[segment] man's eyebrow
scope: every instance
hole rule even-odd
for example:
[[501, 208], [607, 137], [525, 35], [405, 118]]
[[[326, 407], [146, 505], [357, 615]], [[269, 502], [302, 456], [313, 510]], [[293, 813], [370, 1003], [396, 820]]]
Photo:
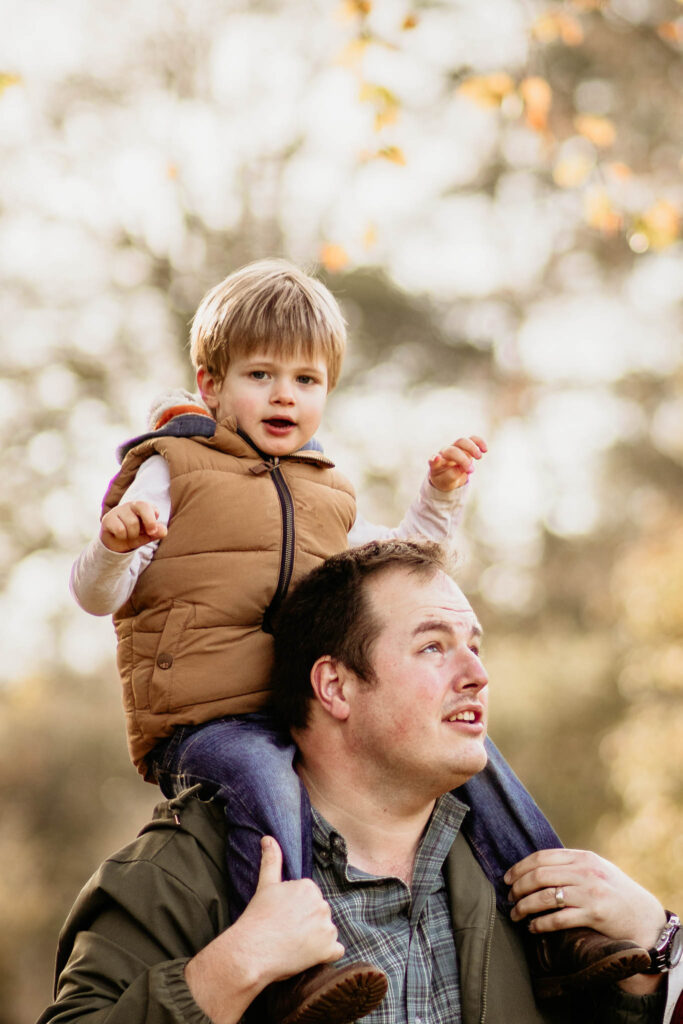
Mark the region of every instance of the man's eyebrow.
[[[417, 637], [422, 634], [428, 632], [439, 631], [451, 633], [454, 632], [453, 624], [450, 620], [436, 619], [431, 619], [421, 622], [413, 631], [413, 636]], [[472, 638], [480, 639], [483, 635], [483, 631], [481, 626], [476, 620], [472, 625], [470, 633]]]

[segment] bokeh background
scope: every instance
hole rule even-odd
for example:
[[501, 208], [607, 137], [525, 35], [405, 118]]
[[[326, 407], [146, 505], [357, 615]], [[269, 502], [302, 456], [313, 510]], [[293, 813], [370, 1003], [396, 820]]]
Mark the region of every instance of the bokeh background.
[[676, 0], [414, 0], [243, 0], [24, 0], [3, 6], [0, 63], [1, 438], [3, 463], [0, 503], [0, 677], [0, 1024], [30, 1024], [49, 999], [56, 932], [77, 890], [102, 857], [133, 836], [157, 799], [127, 762], [110, 621], [89, 618], [71, 602], [66, 584], [72, 559], [97, 529], [99, 505], [121, 440], [142, 430], [152, 397], [167, 387], [193, 385], [186, 350], [189, 318], [205, 290], [244, 261], [281, 254], [318, 271], [340, 299], [352, 342], [341, 386], [331, 398], [321, 438], [355, 483], [365, 517], [396, 523], [439, 445], [473, 431], [489, 439], [490, 453], [475, 471], [461, 545], [461, 579], [487, 629], [485, 656], [492, 675], [493, 735], [570, 845], [590, 846], [614, 860], [680, 913], [683, 806], [683, 401], [681, 187], [683, 6]]

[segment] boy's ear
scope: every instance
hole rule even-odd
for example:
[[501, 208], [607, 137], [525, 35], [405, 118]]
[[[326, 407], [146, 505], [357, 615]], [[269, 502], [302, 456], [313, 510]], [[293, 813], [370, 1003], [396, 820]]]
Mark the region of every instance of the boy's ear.
[[220, 386], [218, 379], [204, 367], [200, 366], [197, 371], [196, 378], [198, 389], [206, 405], [211, 409], [215, 410], [218, 406], [218, 399], [217, 392]]
[[350, 706], [348, 700], [348, 692], [349, 672], [344, 665], [332, 657], [325, 655], [317, 660], [313, 666], [310, 677], [312, 688], [316, 699], [323, 709], [334, 718], [340, 721], [346, 720], [350, 712]]

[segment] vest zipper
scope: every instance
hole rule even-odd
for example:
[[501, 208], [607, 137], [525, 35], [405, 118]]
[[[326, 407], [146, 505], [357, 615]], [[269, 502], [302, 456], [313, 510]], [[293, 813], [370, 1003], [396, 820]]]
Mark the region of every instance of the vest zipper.
[[271, 633], [273, 620], [288, 590], [292, 578], [295, 546], [295, 536], [294, 503], [289, 489], [279, 464], [279, 457], [268, 461], [268, 468], [280, 503], [282, 526], [282, 540], [280, 564], [277, 587], [273, 598], [265, 612], [262, 627], [264, 632]]

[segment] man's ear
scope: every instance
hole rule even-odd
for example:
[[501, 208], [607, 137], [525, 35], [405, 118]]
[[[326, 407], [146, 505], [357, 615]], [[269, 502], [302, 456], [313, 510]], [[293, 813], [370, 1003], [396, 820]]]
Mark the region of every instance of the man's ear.
[[204, 366], [200, 366], [197, 371], [196, 378], [198, 389], [207, 407], [213, 410], [217, 409], [219, 402], [217, 392], [220, 387], [220, 383], [215, 376], [208, 371]]
[[316, 699], [323, 709], [334, 718], [340, 721], [346, 721], [350, 712], [350, 707], [348, 701], [347, 684], [349, 680], [349, 671], [342, 663], [331, 657], [326, 655], [316, 661], [311, 671], [311, 685]]

